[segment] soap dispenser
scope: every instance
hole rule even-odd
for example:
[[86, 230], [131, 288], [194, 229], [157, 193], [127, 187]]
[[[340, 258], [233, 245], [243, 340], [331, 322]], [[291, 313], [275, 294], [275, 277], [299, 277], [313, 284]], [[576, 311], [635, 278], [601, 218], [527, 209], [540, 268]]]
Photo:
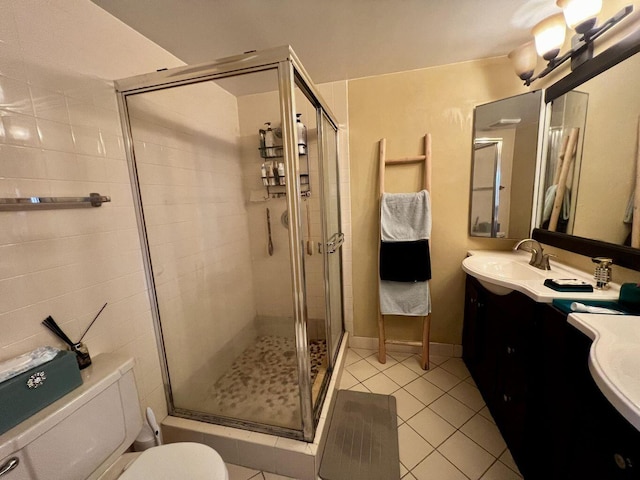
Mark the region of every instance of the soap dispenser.
[[275, 148], [275, 136], [273, 131], [271, 127], [271, 123], [269, 122], [264, 123], [267, 127], [264, 135], [265, 153], [265, 157], [272, 158], [276, 156]]
[[307, 131], [306, 126], [302, 123], [300, 118], [302, 114], [298, 113], [296, 116], [296, 122], [298, 141], [298, 153], [302, 155], [307, 154]]
[[592, 258], [592, 262], [596, 264], [594, 275], [594, 279], [596, 280], [596, 289], [606, 289], [609, 287], [608, 285], [611, 280], [611, 265], [613, 264], [613, 260], [610, 258], [600, 257]]

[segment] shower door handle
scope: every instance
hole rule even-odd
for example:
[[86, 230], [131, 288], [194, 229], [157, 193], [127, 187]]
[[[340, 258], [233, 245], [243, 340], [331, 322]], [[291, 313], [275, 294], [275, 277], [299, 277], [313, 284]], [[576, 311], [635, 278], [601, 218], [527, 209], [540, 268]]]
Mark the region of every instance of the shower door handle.
[[326, 249], [328, 254], [334, 253], [343, 245], [344, 241], [344, 233], [335, 233], [329, 240], [326, 244]]

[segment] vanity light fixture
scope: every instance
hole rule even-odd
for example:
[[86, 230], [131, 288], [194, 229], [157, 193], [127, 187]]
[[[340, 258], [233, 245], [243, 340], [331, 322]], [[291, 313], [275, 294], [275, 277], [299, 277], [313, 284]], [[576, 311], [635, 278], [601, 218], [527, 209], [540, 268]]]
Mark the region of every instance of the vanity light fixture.
[[[627, 16], [633, 11], [633, 5], [629, 5], [604, 22], [601, 26], [596, 26], [597, 18], [602, 6], [602, 0], [557, 0], [556, 4], [563, 9], [563, 13], [559, 13], [546, 18], [534, 26], [532, 30], [534, 40], [518, 47], [509, 53], [508, 57], [512, 62], [516, 73], [527, 86], [537, 79], [544, 77], [567, 60], [571, 59], [571, 66], [572, 70], [593, 57], [593, 42], [599, 37]], [[561, 48], [564, 43], [567, 26], [576, 32], [572, 39], [572, 48], [562, 56], [558, 57]], [[537, 75], [533, 77], [538, 55], [548, 62], [546, 67]]]

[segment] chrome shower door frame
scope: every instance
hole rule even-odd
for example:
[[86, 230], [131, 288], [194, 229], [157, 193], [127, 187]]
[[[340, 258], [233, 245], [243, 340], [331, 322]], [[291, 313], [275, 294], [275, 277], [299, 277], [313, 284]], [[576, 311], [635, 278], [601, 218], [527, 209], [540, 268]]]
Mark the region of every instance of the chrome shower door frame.
[[[302, 87], [305, 94], [326, 116], [337, 130], [337, 121], [313, 84], [309, 76], [289, 45], [226, 58], [200, 65], [179, 67], [131, 77], [115, 81], [115, 85], [131, 182], [144, 266], [161, 366], [165, 394], [170, 414], [192, 419], [215, 422], [221, 425], [242, 428], [313, 442], [318, 417], [314, 415], [312, 399], [310, 363], [307, 332], [307, 319], [302, 219], [300, 204], [301, 192], [296, 121], [295, 86]], [[144, 216], [127, 101], [127, 96], [184, 85], [219, 79], [236, 75], [271, 70], [277, 69], [282, 130], [286, 185], [286, 199], [289, 216], [289, 249], [291, 257], [291, 270], [294, 322], [297, 355], [302, 424], [302, 431], [195, 412], [180, 411], [175, 409], [171, 389], [169, 370], [167, 361]], [[329, 364], [332, 368], [336, 358], [329, 358]], [[329, 279], [325, 270], [325, 283]]]
[[[492, 193], [491, 218], [491, 231], [490, 233], [492, 238], [497, 238], [498, 228], [498, 220], [500, 200], [501, 167], [502, 159], [502, 150], [503, 138], [488, 138], [482, 137], [473, 140], [473, 157], [471, 179], [471, 190], [469, 212], [472, 213], [474, 186], [473, 187], [474, 175], [476, 168], [476, 151], [493, 147], [495, 148], [494, 157], [493, 173], [492, 178], [493, 184], [491, 188]], [[472, 222], [470, 217], [469, 224], [469, 234], [471, 234]]]

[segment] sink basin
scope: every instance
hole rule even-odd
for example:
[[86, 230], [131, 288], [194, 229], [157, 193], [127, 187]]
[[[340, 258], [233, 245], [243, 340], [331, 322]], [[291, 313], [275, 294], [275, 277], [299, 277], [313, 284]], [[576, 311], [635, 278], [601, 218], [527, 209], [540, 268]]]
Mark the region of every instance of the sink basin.
[[495, 257], [479, 255], [475, 255], [465, 259], [468, 267], [470, 263], [475, 268], [489, 275], [509, 280], [535, 280], [540, 279], [544, 280], [546, 278], [546, 271], [539, 270], [521, 262], [514, 261], [513, 259], [502, 257]]
[[[473, 255], [463, 260], [463, 270], [477, 278], [482, 285], [490, 291], [498, 295], [506, 295], [515, 290], [511, 285], [503, 285], [506, 283], [519, 281], [540, 280], [542, 283], [546, 277], [546, 271], [538, 270], [524, 262], [520, 256], [516, 256], [510, 257], [506, 255], [499, 256], [483, 255]], [[490, 280], [503, 280], [502, 284]]]
[[613, 284], [608, 290], [594, 290], [594, 292], [558, 292], [543, 285], [546, 278], [576, 278], [593, 284], [593, 279], [588, 275], [575, 269], [553, 262], [551, 271], [541, 270], [529, 265], [530, 254], [525, 252], [499, 251], [470, 251], [468, 257], [463, 260], [462, 269], [468, 274], [474, 277], [489, 291], [498, 295], [506, 295], [514, 291], [518, 291], [527, 295], [537, 302], [551, 303], [555, 298], [605, 300], [614, 300], [618, 298], [619, 287]]

